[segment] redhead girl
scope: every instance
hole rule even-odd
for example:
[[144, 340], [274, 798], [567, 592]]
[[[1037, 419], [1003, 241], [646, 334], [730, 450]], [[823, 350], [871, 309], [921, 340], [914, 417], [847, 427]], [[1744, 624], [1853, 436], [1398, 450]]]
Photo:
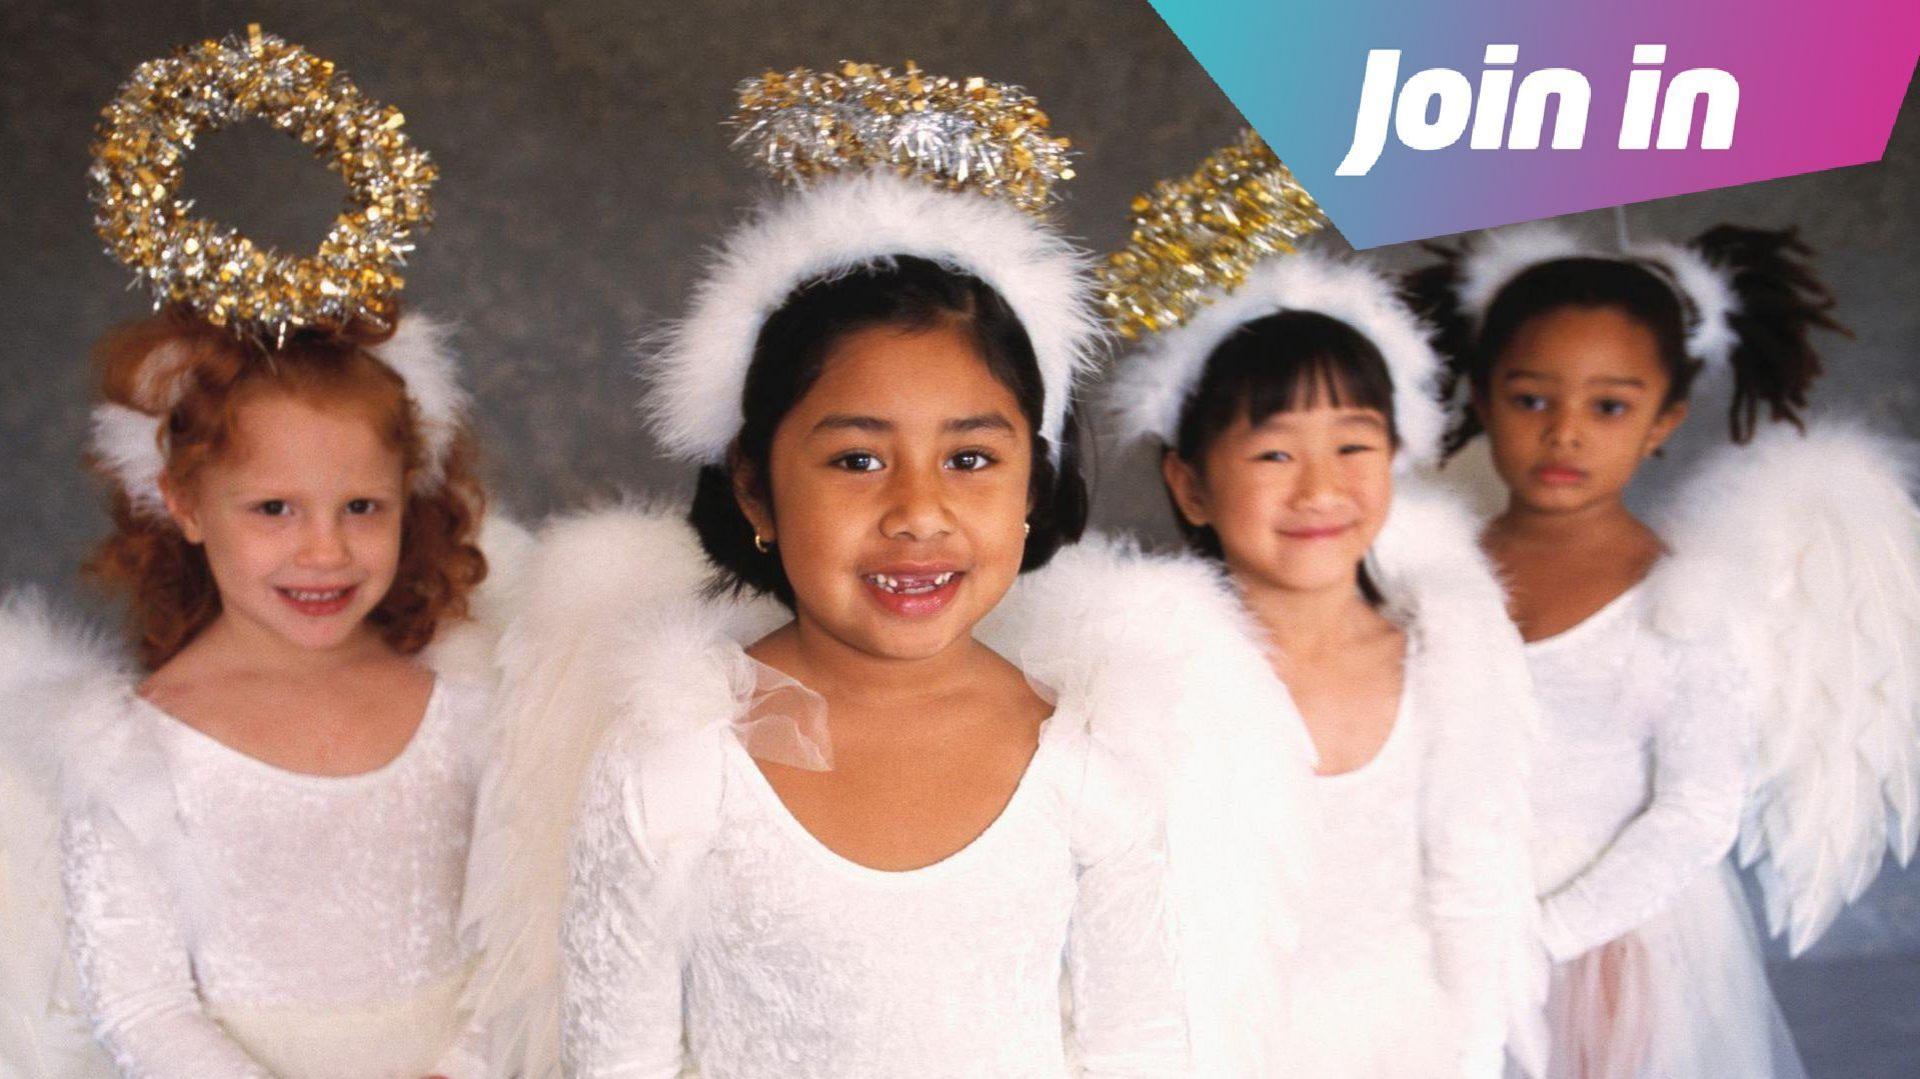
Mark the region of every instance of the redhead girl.
[[88, 566], [95, 578], [125, 596], [136, 671], [79, 678], [65, 707], [71, 745], [62, 840], [71, 957], [92, 1031], [122, 1074], [202, 1076], [472, 1075], [457, 1004], [470, 960], [455, 931], [485, 727], [485, 687], [437, 674], [419, 658], [444, 627], [464, 622], [487, 565], [474, 540], [482, 505], [459, 412], [435, 409], [460, 400], [439, 329], [411, 316], [390, 336], [302, 333], [271, 347], [172, 311], [112, 334], [100, 347], [104, 401], [96, 411], [96, 459], [113, 484], [113, 529]]
[[[89, 576], [126, 603], [127, 663], [92, 642], [63, 639], [27, 601], [0, 610], [0, 634], [11, 646], [0, 680], [9, 743], [60, 761], [59, 860], [64, 887], [66, 974], [37, 954], [63, 937], [49, 928], [19, 960], [8, 1022], [38, 1034], [29, 1067], [55, 1075], [94, 1074], [102, 1054], [121, 1075], [157, 1077], [466, 1077], [482, 1071], [460, 1001], [472, 962], [457, 926], [481, 765], [489, 740], [480, 587], [490, 567], [477, 542], [484, 507], [446, 331], [400, 309], [393, 267], [428, 220], [433, 167], [400, 130], [400, 113], [365, 99], [331, 64], [256, 28], [141, 66], [106, 111], [92, 172], [96, 226], [111, 251], [154, 290], [158, 313], [107, 336], [97, 349], [102, 398], [93, 411], [92, 463], [111, 486], [112, 530], [87, 565]], [[317, 259], [294, 259], [192, 215], [169, 180], [196, 133], [255, 116], [317, 142], [286, 110], [322, 98], [335, 103], [322, 154], [352, 144], [342, 170], [356, 201]], [[63, 1039], [67, 1009], [82, 1012], [98, 1054]], [[9, 859], [51, 842], [10, 820]], [[30, 925], [50, 906], [29, 887], [12, 892]]]

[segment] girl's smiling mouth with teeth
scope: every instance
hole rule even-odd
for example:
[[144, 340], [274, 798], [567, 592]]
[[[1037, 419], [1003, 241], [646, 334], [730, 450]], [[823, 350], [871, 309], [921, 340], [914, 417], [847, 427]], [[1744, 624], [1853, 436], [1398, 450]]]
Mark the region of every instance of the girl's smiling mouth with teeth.
[[948, 609], [959, 594], [966, 572], [957, 570], [928, 568], [924, 570], [862, 573], [860, 577], [865, 593], [880, 609], [893, 616], [914, 619], [934, 617]]
[[308, 616], [323, 617], [336, 614], [348, 608], [358, 590], [359, 585], [347, 585], [329, 589], [304, 589], [289, 587], [276, 587], [275, 591], [291, 606], [297, 611]]
[[958, 571], [945, 571], [932, 574], [890, 574], [876, 573], [864, 575], [863, 579], [875, 587], [892, 594], [903, 595], [920, 595], [930, 593], [945, 586], [959, 575]]
[[321, 590], [307, 590], [292, 588], [281, 588], [283, 592], [295, 599], [304, 602], [319, 602], [336, 598], [350, 590], [350, 585], [337, 588]]

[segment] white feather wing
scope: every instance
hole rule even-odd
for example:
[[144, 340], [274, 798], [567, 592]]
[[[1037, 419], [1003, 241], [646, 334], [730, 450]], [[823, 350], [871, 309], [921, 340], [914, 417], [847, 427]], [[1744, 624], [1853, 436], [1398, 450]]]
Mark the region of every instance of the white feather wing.
[[419, 659], [441, 676], [482, 686], [491, 686], [498, 676], [496, 653], [501, 635], [523, 601], [523, 572], [535, 542], [523, 526], [500, 512], [490, 512], [481, 525], [477, 542], [487, 561], [487, 577], [469, 597], [468, 619], [442, 627]]
[[497, 1074], [537, 1078], [558, 1075], [559, 932], [568, 873], [568, 843], [583, 780], [596, 749], [628, 702], [621, 652], [628, 638], [619, 628], [638, 610], [656, 601], [681, 599], [697, 591], [711, 570], [690, 529], [672, 513], [622, 508], [559, 521], [544, 530], [516, 576], [517, 610], [498, 646], [501, 681], [495, 696], [497, 739], [480, 794], [462, 924], [482, 958], [465, 1005], [488, 1034], [486, 1058]]
[[1820, 422], [1803, 434], [1776, 424], [1747, 447], [1721, 450], [1679, 492], [1663, 533], [1674, 553], [1658, 573], [1656, 616], [1663, 630], [1681, 634], [1728, 633], [1744, 653], [1758, 706], [1754, 773], [1738, 851], [1762, 883], [1770, 929], [1797, 955], [1811, 945], [1877, 875], [1888, 853], [1903, 864], [1912, 856], [1920, 823], [1920, 513], [1913, 501], [1920, 446], [1843, 423]]
[[60, 877], [58, 838], [62, 762], [90, 729], [81, 711], [102, 692], [126, 682], [121, 658], [102, 638], [54, 615], [39, 595], [22, 591], [0, 600], [0, 957], [0, 1061], [8, 1065], [5, 1075], [44, 1079], [83, 1079], [114, 1074], [110, 1062], [94, 1045], [76, 1005], [74, 975], [65, 957], [64, 906]]

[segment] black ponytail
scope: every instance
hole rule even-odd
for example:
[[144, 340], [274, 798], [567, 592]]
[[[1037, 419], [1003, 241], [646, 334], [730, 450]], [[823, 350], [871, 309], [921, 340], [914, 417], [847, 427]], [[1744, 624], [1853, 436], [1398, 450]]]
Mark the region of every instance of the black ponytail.
[[1737, 340], [1729, 361], [1734, 373], [1734, 391], [1729, 410], [1730, 434], [1737, 443], [1752, 439], [1763, 404], [1770, 419], [1800, 426], [1810, 387], [1822, 371], [1822, 361], [1808, 338], [1814, 328], [1851, 335], [1829, 315], [1835, 300], [1808, 263], [1813, 252], [1798, 238], [1797, 229], [1761, 230], [1722, 224], [1706, 231], [1689, 244], [1711, 264], [1729, 274], [1740, 305], [1730, 321]]
[[[1429, 338], [1443, 362], [1436, 393], [1443, 406], [1454, 402], [1464, 386], [1472, 386], [1471, 361], [1475, 347], [1473, 321], [1459, 301], [1463, 248], [1428, 242], [1421, 246], [1438, 260], [1402, 276], [1399, 289], [1401, 301], [1433, 331]], [[1455, 418], [1442, 439], [1441, 458], [1451, 456], [1482, 431], [1472, 408], [1457, 408]]]

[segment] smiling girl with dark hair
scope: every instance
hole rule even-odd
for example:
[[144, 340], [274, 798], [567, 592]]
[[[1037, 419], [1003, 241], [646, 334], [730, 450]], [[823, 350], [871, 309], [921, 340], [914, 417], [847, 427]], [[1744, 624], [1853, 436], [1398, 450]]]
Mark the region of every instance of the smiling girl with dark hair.
[[[506, 756], [493, 803], [501, 808], [477, 858], [490, 878], [533, 882], [500, 889], [481, 918], [489, 938], [522, 943], [488, 951], [520, 1012], [532, 1071], [551, 1066], [547, 1045], [575, 1075], [675, 1074], [689, 1059], [706, 1072], [753, 1076], [1022, 1075], [1191, 1074], [1157, 758], [1108, 733], [1153, 728], [1206, 707], [1232, 717], [1264, 708], [1271, 698], [1225, 699], [1205, 682], [1225, 664], [1262, 662], [1212, 575], [1079, 537], [1087, 518], [1072, 396], [1100, 341], [1086, 258], [1022, 205], [1020, 175], [970, 159], [954, 174], [947, 153], [1006, 155], [1004, 129], [899, 168], [887, 149], [867, 161], [856, 123], [828, 146], [793, 141], [791, 117], [754, 135], [755, 105], [771, 92], [798, 108], [858, 87], [856, 110], [895, 93], [961, 111], [984, 99], [944, 80], [852, 65], [838, 74], [790, 73], [748, 83], [740, 122], [762, 161], [810, 153], [799, 191], [769, 201], [726, 238], [688, 309], [646, 358], [647, 414], [667, 450], [696, 469], [694, 504], [683, 519], [623, 510], [556, 524], [535, 559], [525, 631], [506, 649]], [[1028, 116], [1019, 151], [1044, 165], [1053, 149], [1042, 117]], [[550, 851], [572, 834], [571, 878]], [[1002, 87], [991, 100], [1024, 109], [1025, 96]], [[920, 124], [909, 109], [872, 122]]]
[[[1161, 185], [1198, 203], [1142, 213], [1107, 282], [1108, 295], [1138, 297], [1154, 318], [1116, 378], [1115, 399], [1126, 434], [1161, 447], [1161, 477], [1189, 547], [1220, 566], [1238, 593], [1248, 634], [1267, 649], [1267, 663], [1238, 675], [1237, 692], [1282, 686], [1292, 701], [1268, 713], [1266, 725], [1303, 734], [1316, 750], [1318, 774], [1307, 778], [1304, 812], [1310, 859], [1295, 892], [1252, 900], [1293, 906], [1300, 940], [1291, 950], [1248, 949], [1243, 918], [1203, 924], [1192, 952], [1216, 957], [1236, 944], [1271, 1006], [1249, 1010], [1243, 993], [1205, 999], [1195, 1043], [1210, 1074], [1304, 1074], [1338, 1077], [1501, 1076], [1509, 1047], [1524, 1064], [1537, 1064], [1538, 1039], [1527, 1019], [1533, 958], [1521, 753], [1532, 710], [1517, 637], [1504, 619], [1499, 588], [1474, 543], [1474, 523], [1453, 501], [1411, 481], [1410, 466], [1433, 460], [1445, 417], [1429, 392], [1441, 366], [1419, 321], [1396, 299], [1392, 284], [1357, 260], [1289, 251], [1293, 237], [1277, 237], [1209, 205], [1292, 205], [1306, 196], [1258, 141], [1221, 151], [1182, 186]], [[1208, 787], [1215, 814], [1232, 820], [1261, 799], [1220, 772]], [[1215, 737], [1242, 758], [1269, 751], [1244, 733], [1222, 729]], [[1245, 841], [1236, 857], [1257, 862], [1272, 855]], [[1157, 220], [1182, 229], [1178, 244], [1155, 232]], [[1207, 179], [1224, 173], [1242, 186], [1219, 191]]]

